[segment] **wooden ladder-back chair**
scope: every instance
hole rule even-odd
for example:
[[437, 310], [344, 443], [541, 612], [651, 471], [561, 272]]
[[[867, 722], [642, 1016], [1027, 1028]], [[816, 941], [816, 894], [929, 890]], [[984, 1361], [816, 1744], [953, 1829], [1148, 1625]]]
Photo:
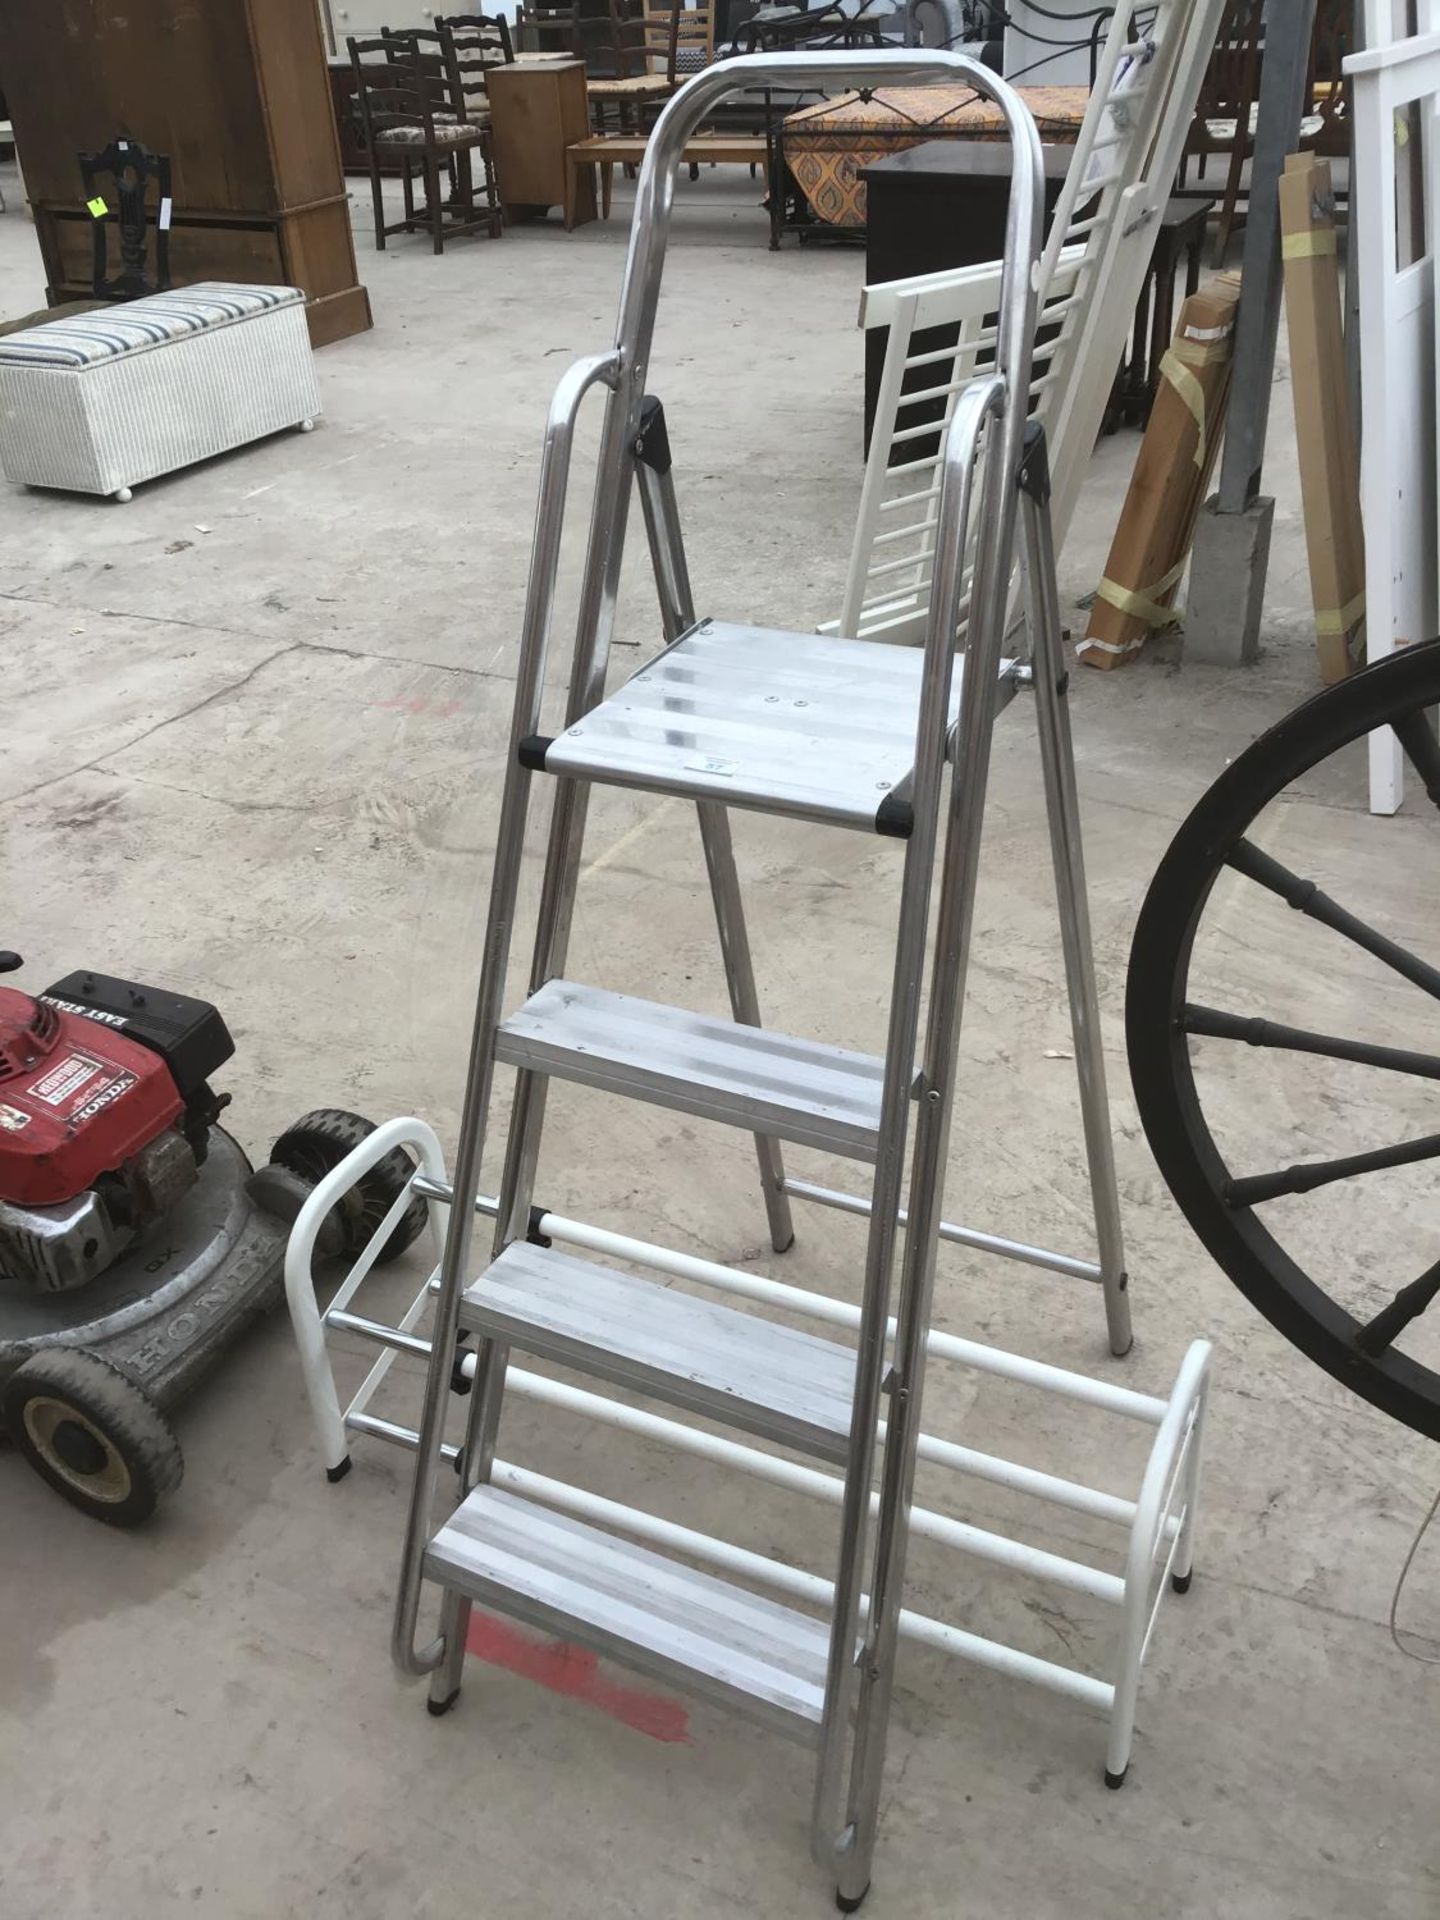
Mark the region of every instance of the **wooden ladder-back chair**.
[[1188, 164], [1193, 155], [1197, 162], [1197, 177], [1203, 182], [1211, 156], [1225, 155], [1229, 163], [1217, 226], [1213, 264], [1221, 265], [1236, 224], [1244, 166], [1253, 152], [1258, 106], [1265, 0], [1228, 0], [1201, 88], [1181, 165], [1180, 186], [1185, 189]]
[[[429, 229], [436, 254], [443, 252], [445, 239], [484, 228], [498, 238], [502, 222], [488, 162], [488, 133], [484, 126], [468, 124], [453, 93], [442, 47], [431, 44], [439, 38], [429, 28], [347, 41], [369, 158], [377, 249], [384, 249], [389, 234]], [[383, 158], [399, 166], [404, 203], [403, 218], [387, 223], [380, 163]], [[472, 154], [481, 149], [488, 203], [476, 201]], [[424, 204], [417, 207], [413, 184], [418, 173], [425, 188]], [[450, 192], [442, 192], [442, 174]]]
[[559, 4], [552, 4], [548, 0], [543, 4], [522, 4], [517, 6], [514, 25], [514, 46], [521, 52], [567, 54], [577, 59], [584, 57], [580, 8], [577, 0], [565, 0]]
[[714, 12], [712, 4], [692, 5], [678, 4], [672, 8], [658, 10], [654, 16], [657, 22], [666, 22], [669, 30], [668, 67], [677, 85], [711, 64], [714, 53]]
[[454, 110], [467, 124], [489, 128], [492, 120], [486, 77], [489, 69], [514, 63], [514, 53], [507, 22], [503, 17], [488, 18], [480, 15], [435, 16], [433, 24]]
[[657, 72], [653, 62], [654, 44], [648, 15], [626, 4], [626, 0], [609, 0], [605, 21], [608, 37], [604, 49], [597, 49], [607, 70], [587, 74], [587, 91], [596, 132], [604, 131], [607, 112], [613, 110], [620, 132], [633, 132], [641, 128], [646, 107], [658, 107], [676, 88], [672, 61], [667, 56]]

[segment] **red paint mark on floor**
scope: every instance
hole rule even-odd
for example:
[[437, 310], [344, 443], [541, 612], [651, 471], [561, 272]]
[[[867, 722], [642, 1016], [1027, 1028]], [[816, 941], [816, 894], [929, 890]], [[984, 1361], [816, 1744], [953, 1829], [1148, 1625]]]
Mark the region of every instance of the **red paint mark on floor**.
[[683, 1704], [665, 1695], [612, 1681], [601, 1672], [597, 1654], [571, 1643], [528, 1635], [507, 1622], [476, 1610], [472, 1614], [466, 1642], [469, 1654], [534, 1681], [548, 1689], [594, 1707], [631, 1728], [664, 1743], [689, 1743], [688, 1714]]

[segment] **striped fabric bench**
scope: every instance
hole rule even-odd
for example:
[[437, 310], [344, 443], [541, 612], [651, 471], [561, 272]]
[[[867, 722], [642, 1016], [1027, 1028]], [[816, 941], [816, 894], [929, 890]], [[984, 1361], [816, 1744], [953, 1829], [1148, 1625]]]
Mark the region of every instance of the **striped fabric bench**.
[[203, 283], [0, 335], [0, 467], [11, 482], [130, 499], [132, 486], [290, 427], [310, 428], [321, 410], [301, 291], [297, 288]]

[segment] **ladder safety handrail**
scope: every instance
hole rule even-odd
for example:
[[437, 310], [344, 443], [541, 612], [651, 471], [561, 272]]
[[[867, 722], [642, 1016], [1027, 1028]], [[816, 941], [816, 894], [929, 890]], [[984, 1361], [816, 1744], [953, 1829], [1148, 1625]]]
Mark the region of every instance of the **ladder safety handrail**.
[[[620, 356], [612, 351], [578, 359], [563, 375], [551, 402], [542, 453], [535, 536], [522, 634], [510, 746], [498, 826], [491, 912], [487, 926], [455, 1176], [457, 1190], [476, 1193], [494, 1068], [490, 1037], [499, 1012], [508, 967], [510, 932], [522, 861], [529, 775], [519, 756], [520, 742], [537, 729], [540, 721], [574, 427], [582, 401], [595, 383], [615, 387], [620, 375]], [[471, 1206], [453, 1208], [440, 1261], [440, 1284], [415, 1479], [408, 1513], [391, 1639], [392, 1660], [401, 1671], [418, 1677], [434, 1669], [444, 1648], [439, 1639], [418, 1650], [415, 1637], [423, 1581], [422, 1558], [427, 1538], [446, 1409], [448, 1372], [445, 1355], [456, 1335], [461, 1281], [468, 1264], [474, 1216]], [[603, 490], [603, 461], [596, 496]]]
[[[995, 370], [1013, 377], [1021, 364], [1026, 369], [1015, 390], [1027, 387], [1036, 291], [1035, 266], [1044, 229], [1044, 169], [1036, 122], [1014, 88], [974, 57], [938, 48], [889, 52], [855, 51], [749, 54], [715, 62], [680, 88], [663, 109], [649, 138], [638, 180], [615, 338], [624, 369], [607, 414], [577, 631], [567, 724], [572, 724], [603, 697], [611, 627], [618, 590], [619, 553], [629, 495], [617, 492], [625, 455], [638, 429], [676, 179], [687, 141], [704, 117], [732, 93], [780, 87], [823, 88], [838, 83], [862, 88], [958, 78], [1001, 110], [1013, 153]], [[1018, 465], [1019, 437], [1012, 432], [1005, 439], [1009, 467]]]
[[[1013, 88], [975, 57], [946, 49], [916, 49], [879, 53], [862, 50], [807, 54], [765, 53], [721, 59], [687, 82], [664, 107], [650, 136], [638, 178], [616, 345], [632, 348], [642, 368], [648, 356], [659, 279], [663, 264], [676, 176], [686, 143], [706, 115], [737, 92], [791, 87], [823, 90], [834, 82], [864, 88], [957, 78], [1001, 109], [1015, 154], [1006, 253], [1013, 258], [1017, 210], [1027, 201], [1037, 237], [1043, 229], [1043, 162], [1033, 119]], [[1032, 249], [1027, 243], [1021, 250], [1027, 263], [1027, 278]], [[1022, 138], [1027, 124], [1032, 140]]]
[[550, 403], [542, 452], [531, 565], [529, 573], [517, 676], [526, 690], [526, 700], [517, 700], [514, 747], [523, 735], [535, 732], [539, 725], [564, 526], [566, 494], [575, 427], [581, 405], [594, 384], [614, 387], [619, 378], [622, 356], [614, 349], [578, 358], [563, 374]]
[[[935, 560], [936, 603], [940, 606], [963, 601], [969, 525], [981, 431], [989, 419], [1008, 410], [1010, 400], [1008, 376], [998, 371], [963, 388], [955, 402], [943, 443], [933, 556]], [[937, 617], [926, 634], [927, 655], [953, 654], [957, 636]], [[997, 639], [995, 666], [997, 673], [999, 648]]]

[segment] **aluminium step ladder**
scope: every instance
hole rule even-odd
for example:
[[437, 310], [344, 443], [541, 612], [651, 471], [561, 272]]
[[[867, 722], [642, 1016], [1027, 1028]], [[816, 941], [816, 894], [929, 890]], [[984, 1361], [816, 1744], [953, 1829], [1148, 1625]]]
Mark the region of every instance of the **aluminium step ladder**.
[[[818, 1747], [812, 1847], [850, 1911], [869, 1888], [900, 1616], [936, 1251], [991, 736], [999, 707], [1027, 686], [1036, 702], [1112, 1346], [1130, 1341], [1075, 804], [1043, 433], [1025, 421], [1043, 212], [1039, 136], [1018, 95], [975, 60], [951, 52], [756, 56], [718, 62], [673, 97], [653, 132], [640, 176], [615, 349], [579, 362], [563, 377], [551, 409], [469, 1073], [441, 1268], [391, 1649], [402, 1672], [429, 1676], [431, 1710], [445, 1712], [459, 1691], [470, 1608], [477, 1602], [576, 1640], [785, 1729]], [[923, 652], [694, 617], [662, 411], [644, 389], [676, 170], [691, 132], [725, 96], [753, 87], [860, 85], [957, 78], [999, 105], [1014, 149], [1012, 189], [994, 371], [956, 397], [946, 432], [931, 610]], [[874, 1166], [863, 1291], [855, 1346], [787, 1329], [555, 1249], [533, 1195], [549, 1080], [570, 1079], [752, 1132], [775, 1247], [793, 1237], [781, 1142], [817, 1147]], [[826, 1620], [495, 1486], [495, 1441], [511, 1348], [588, 1373], [843, 1468], [838, 1565]], [[887, 1045], [883, 1061], [762, 1027], [726, 808], [843, 825], [902, 843], [903, 874]], [[718, 1020], [567, 979], [565, 967], [590, 786], [598, 781], [696, 799], [734, 1019]], [[582, 399], [596, 385], [608, 394], [564, 727], [551, 737], [540, 728], [573, 429]], [[608, 697], [605, 682], [632, 479], [638, 483], [668, 644]], [[503, 1006], [530, 793], [540, 775], [553, 779], [553, 805], [527, 1000], [506, 1017]], [[475, 1277], [470, 1250], [496, 1065], [517, 1070], [490, 1263]], [[432, 1515], [452, 1381], [469, 1338], [476, 1342], [456, 1509], [438, 1528]], [[1032, 660], [1002, 658], [1018, 532]], [[976, 551], [963, 659], [955, 646], [970, 533]], [[438, 1636], [420, 1637], [419, 1608], [427, 1582], [441, 1593]]]

